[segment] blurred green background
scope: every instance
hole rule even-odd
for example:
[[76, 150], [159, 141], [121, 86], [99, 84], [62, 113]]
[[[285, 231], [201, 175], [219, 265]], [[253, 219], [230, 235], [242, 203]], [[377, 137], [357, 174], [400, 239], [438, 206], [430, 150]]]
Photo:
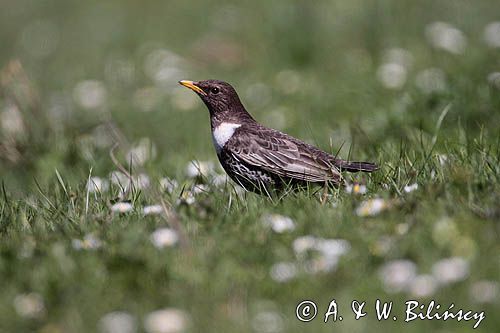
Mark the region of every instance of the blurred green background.
[[[412, 128], [429, 132], [434, 130], [435, 116], [449, 101], [455, 103], [446, 125], [454, 126], [458, 122], [477, 133], [481, 127], [498, 130], [500, 116], [493, 103], [499, 94], [487, 80], [488, 75], [498, 70], [498, 49], [489, 47], [484, 40], [484, 27], [497, 18], [498, 3], [491, 1], [425, 1], [416, 3], [401, 1], [286, 1], [233, 3], [229, 2], [146, 1], [140, 2], [112, 1], [101, 2], [53, 1], [3, 2], [0, 20], [2, 48], [0, 60], [5, 67], [9, 60], [18, 59], [38, 92], [40, 109], [46, 123], [34, 122], [33, 127], [49, 127], [34, 144], [44, 152], [30, 154], [29, 168], [33, 162], [40, 178], [51, 171], [66, 156], [47, 156], [52, 147], [69, 150], [74, 141], [91, 132], [97, 124], [112, 117], [133, 141], [145, 136], [150, 137], [158, 147], [162, 163], [177, 158], [181, 146], [185, 157], [204, 159], [214, 156], [206, 143], [209, 137], [206, 112], [189, 92], [176, 85], [177, 80], [215, 78], [228, 81], [235, 85], [248, 109], [261, 121], [295, 135], [324, 145], [326, 135], [331, 136], [336, 148], [340, 143], [364, 145], [368, 135], [370, 147], [375, 147], [384, 140], [400, 141], [414, 134]], [[442, 37], [455, 53], [433, 47], [426, 37], [426, 28], [438, 21], [450, 22], [463, 31], [456, 41], [444, 31]], [[438, 82], [437, 93], [421, 94], [415, 83], [417, 76], [430, 67], [436, 69]], [[404, 66], [395, 67], [395, 89], [387, 89], [377, 79], [377, 70], [386, 63]], [[97, 155], [97, 167], [106, 162]]]
[[[137, 331], [148, 330], [141, 322], [148, 312], [167, 306], [183, 308], [190, 316], [189, 331], [329, 331], [333, 328], [319, 322], [299, 325], [294, 316], [294, 307], [302, 297], [317, 297], [324, 303], [337, 295], [347, 304], [350, 298], [375, 298], [383, 294], [376, 270], [387, 259], [409, 258], [426, 268], [443, 256], [466, 256], [474, 279], [491, 281], [492, 304], [473, 303], [465, 291], [474, 280], [442, 291], [442, 300], [477, 309], [488, 306], [489, 316], [480, 328], [492, 332], [498, 325], [498, 283], [500, 260], [498, 240], [500, 89], [500, 2], [492, 0], [393, 1], [131, 1], [19, 0], [0, 3], [0, 178], [3, 186], [0, 276], [4, 288], [0, 306], [0, 331], [87, 332], [99, 329], [98, 320], [106, 313], [117, 310], [129, 311], [139, 322]], [[208, 112], [194, 94], [176, 83], [182, 79], [199, 80], [213, 78], [232, 83], [251, 114], [261, 122], [344, 156], [377, 161], [383, 166], [374, 181], [361, 177], [372, 195], [399, 202], [391, 214], [360, 225], [352, 209], [359, 199], [340, 193], [340, 207], [323, 211], [305, 195], [275, 204], [250, 194], [247, 203], [230, 206], [227, 192], [210, 195], [198, 208], [179, 209], [181, 223], [185, 226], [192, 248], [188, 261], [180, 249], [157, 253], [148, 242], [149, 230], [166, 223], [159, 218], [143, 217], [139, 212], [122, 217], [109, 214], [108, 206], [119, 191], [100, 196], [89, 214], [83, 212], [89, 172], [104, 178], [116, 169], [109, 152], [117, 139], [121, 144], [115, 155], [126, 166], [131, 147], [140, 147], [146, 156], [136, 171], [147, 173], [154, 183], [164, 175], [190, 185], [185, 169], [191, 160], [217, 161], [211, 144]], [[288, 285], [269, 281], [268, 270], [275, 259], [290, 256], [290, 236], [274, 240], [257, 221], [263, 211], [293, 216], [303, 234], [350, 239], [352, 256], [335, 272], [317, 277], [308, 275]], [[373, 317], [334, 325], [345, 331], [421, 329], [470, 330], [469, 323], [379, 323]], [[433, 225], [444, 216], [450, 219], [476, 251], [444, 249], [433, 243]], [[35, 291], [46, 301], [43, 318], [25, 320], [12, 308], [15, 295]], [[374, 254], [371, 247], [394, 233], [396, 224], [409, 222], [421, 229], [413, 230], [387, 256]], [[96, 232], [108, 246], [86, 255], [71, 249], [71, 239]], [[418, 197], [403, 198], [403, 187], [417, 181], [420, 186]], [[278, 317], [255, 317], [253, 308], [273, 308]], [[26, 237], [36, 245], [28, 259], [17, 254], [28, 242]], [[128, 199], [146, 204], [149, 197], [140, 194]], [[166, 199], [174, 204], [181, 190]], [[70, 260], [68, 273], [59, 261]]]

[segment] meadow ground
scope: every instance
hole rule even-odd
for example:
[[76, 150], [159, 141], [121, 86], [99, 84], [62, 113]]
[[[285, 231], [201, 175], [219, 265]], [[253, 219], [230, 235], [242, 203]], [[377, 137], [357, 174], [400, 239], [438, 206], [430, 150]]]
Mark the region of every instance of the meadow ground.
[[[433, 300], [444, 309], [486, 311], [477, 331], [494, 332], [500, 324], [500, 16], [499, 1], [253, 1], [248, 3], [168, 1], [24, 1], [5, 1], [0, 12], [0, 184], [0, 332], [317, 332], [410, 331], [469, 332], [478, 320], [415, 320], [405, 324], [405, 301], [416, 300], [427, 305]], [[348, 177], [349, 187], [330, 191], [327, 204], [321, 205], [315, 188], [273, 199], [242, 192], [222, 175], [211, 143], [207, 110], [192, 92], [177, 85], [179, 79], [219, 78], [234, 84], [248, 110], [260, 121], [347, 158], [379, 162], [381, 170], [371, 175], [355, 174]], [[305, 324], [296, 318], [296, 306], [303, 300], [313, 300], [318, 306], [318, 317]], [[375, 300], [394, 301], [392, 314], [387, 321], [376, 320]], [[323, 323], [330, 300], [336, 300], [342, 321]], [[351, 301], [366, 301], [367, 316], [355, 321]]]

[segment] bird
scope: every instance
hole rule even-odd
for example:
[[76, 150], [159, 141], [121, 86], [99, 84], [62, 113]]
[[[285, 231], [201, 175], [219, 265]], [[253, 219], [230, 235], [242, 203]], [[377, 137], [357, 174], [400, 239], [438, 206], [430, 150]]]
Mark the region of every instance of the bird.
[[342, 171], [355, 172], [372, 172], [379, 169], [377, 164], [369, 162], [352, 162], [341, 159], [314, 146], [277, 130], [261, 125], [247, 112], [236, 91], [230, 84], [219, 80], [206, 80], [198, 81], [182, 80], [178, 83], [192, 90], [200, 97], [209, 111], [213, 143], [220, 163], [230, 178], [246, 190], [261, 194], [270, 195], [290, 187], [295, 188], [312, 184], [323, 185], [326, 189], [328, 185], [337, 186], [343, 182]]

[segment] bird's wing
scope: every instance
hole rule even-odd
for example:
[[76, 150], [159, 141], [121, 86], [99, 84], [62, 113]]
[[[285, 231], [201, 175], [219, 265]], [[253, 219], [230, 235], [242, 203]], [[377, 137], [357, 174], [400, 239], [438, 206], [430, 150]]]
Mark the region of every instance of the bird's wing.
[[253, 128], [238, 129], [238, 135], [233, 135], [226, 146], [233, 157], [251, 165], [261, 168], [266, 171], [277, 175], [281, 177], [286, 177], [304, 181], [312, 182], [339, 181], [341, 177], [339, 171], [332, 163], [332, 156], [314, 147], [278, 131], [262, 127], [251, 129]]

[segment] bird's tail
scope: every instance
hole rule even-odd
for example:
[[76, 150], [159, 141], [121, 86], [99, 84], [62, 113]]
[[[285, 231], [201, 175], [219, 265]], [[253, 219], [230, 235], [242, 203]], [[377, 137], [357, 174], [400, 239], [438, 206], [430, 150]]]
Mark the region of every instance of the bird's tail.
[[344, 170], [350, 172], [360, 172], [358, 171], [366, 172], [370, 172], [377, 171], [379, 168], [377, 164], [369, 162], [352, 162], [341, 160], [337, 160], [336, 162], [336, 166], [342, 170]]

